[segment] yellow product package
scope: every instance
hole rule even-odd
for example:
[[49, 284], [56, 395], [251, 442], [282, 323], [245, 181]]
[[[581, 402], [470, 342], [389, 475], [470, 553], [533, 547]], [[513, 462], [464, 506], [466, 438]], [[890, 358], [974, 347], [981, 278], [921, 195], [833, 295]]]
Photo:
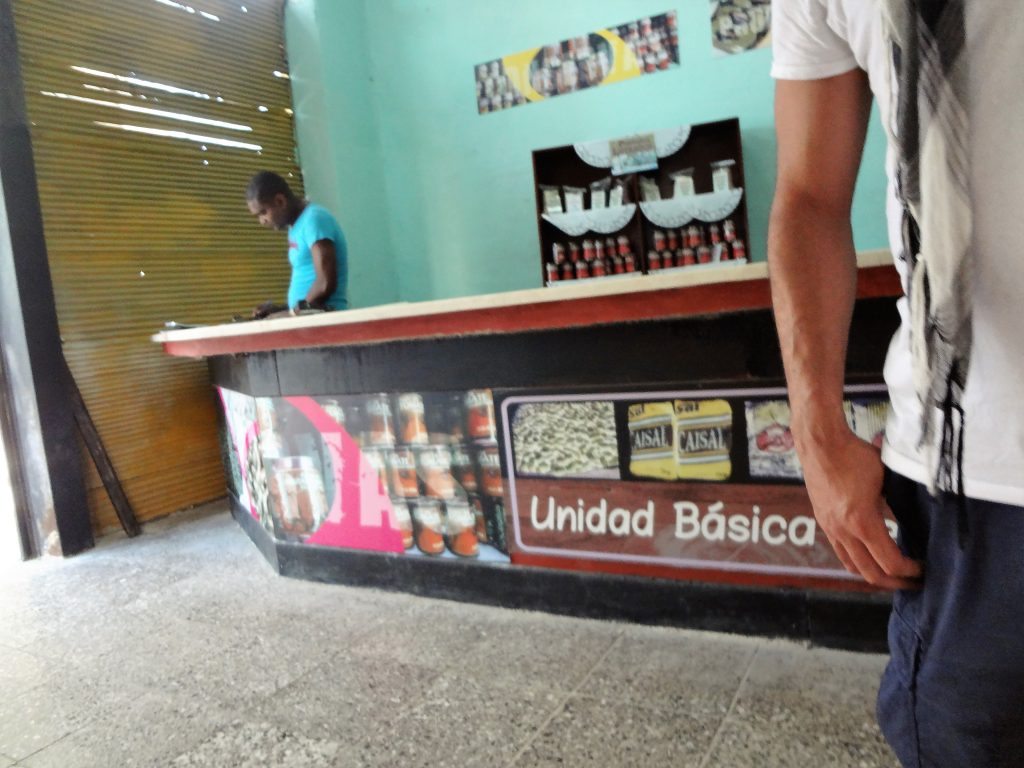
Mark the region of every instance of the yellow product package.
[[671, 402], [656, 402], [650, 403], [631, 404], [628, 409], [628, 427], [630, 435], [630, 471], [633, 476], [670, 480], [676, 477], [674, 445], [674, 410]]
[[727, 400], [717, 399], [701, 401], [675, 400], [674, 405], [676, 424], [675, 458], [678, 479], [718, 481], [725, 480], [731, 476], [732, 410]]

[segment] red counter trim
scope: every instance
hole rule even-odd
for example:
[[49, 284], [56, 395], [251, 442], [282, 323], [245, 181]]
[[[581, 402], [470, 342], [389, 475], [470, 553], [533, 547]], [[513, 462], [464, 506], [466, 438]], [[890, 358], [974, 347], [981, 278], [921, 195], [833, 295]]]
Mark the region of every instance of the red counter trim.
[[[566, 328], [608, 323], [674, 318], [771, 307], [769, 283], [766, 278], [596, 297], [449, 312], [280, 331], [203, 339], [163, 342], [165, 352], [173, 356], [204, 357], [227, 354], [261, 352], [282, 349], [336, 346], [443, 336], [475, 335]], [[903, 295], [898, 275], [892, 266], [859, 269], [857, 297], [863, 299]]]

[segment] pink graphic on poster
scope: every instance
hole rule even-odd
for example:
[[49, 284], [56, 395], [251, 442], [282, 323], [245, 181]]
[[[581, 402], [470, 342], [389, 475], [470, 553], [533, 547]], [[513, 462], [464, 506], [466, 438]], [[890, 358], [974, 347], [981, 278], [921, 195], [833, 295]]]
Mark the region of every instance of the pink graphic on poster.
[[366, 550], [399, 553], [404, 551], [402, 537], [388, 493], [381, 480], [380, 474], [364, 456], [355, 440], [310, 397], [293, 397], [284, 399], [303, 414], [322, 438], [332, 458], [335, 491], [333, 503], [324, 522], [306, 541], [310, 544]]

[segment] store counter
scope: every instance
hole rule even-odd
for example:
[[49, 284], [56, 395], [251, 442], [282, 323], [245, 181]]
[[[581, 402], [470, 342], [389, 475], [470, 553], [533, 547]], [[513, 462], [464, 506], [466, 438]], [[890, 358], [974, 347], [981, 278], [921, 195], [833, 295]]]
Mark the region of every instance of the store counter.
[[[223, 407], [222, 441], [235, 517], [280, 573], [299, 577], [367, 585], [501, 605], [735, 631], [788, 635], [826, 644], [882, 648], [887, 599], [843, 571], [813, 518], [794, 451], [764, 263], [687, 269], [654, 275], [570, 282], [550, 288], [161, 332], [153, 337], [171, 355], [206, 358]], [[862, 254], [848, 361], [847, 416], [852, 428], [867, 441], [881, 441], [886, 403], [880, 377], [885, 351], [898, 322], [895, 301], [902, 291], [887, 252]]]

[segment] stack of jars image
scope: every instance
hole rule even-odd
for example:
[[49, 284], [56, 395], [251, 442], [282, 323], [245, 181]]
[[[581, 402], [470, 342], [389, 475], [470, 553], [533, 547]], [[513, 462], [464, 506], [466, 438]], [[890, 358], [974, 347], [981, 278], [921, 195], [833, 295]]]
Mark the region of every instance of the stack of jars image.
[[551, 259], [546, 265], [547, 282], [566, 280], [592, 278], [638, 272], [637, 262], [630, 239], [625, 235], [587, 238], [581, 241], [557, 242], [553, 244]]
[[[250, 464], [248, 473], [254, 505], [265, 528], [287, 538], [302, 538], [312, 534], [322, 523], [328, 514], [328, 504], [323, 477], [323, 457], [307, 434], [306, 439], [293, 435], [287, 441], [273, 400], [269, 398], [257, 399], [256, 410], [260, 447], [249, 452]], [[266, 484], [262, 482], [263, 472], [252, 464], [257, 457], [268, 470]]]
[[647, 269], [651, 272], [678, 267], [686, 267], [704, 264], [747, 260], [746, 244], [737, 234], [735, 224], [731, 218], [720, 222], [706, 223], [693, 223], [678, 229], [654, 229], [650, 234], [650, 249], [647, 254]]
[[349, 404], [344, 415], [346, 431], [359, 442], [363, 454], [378, 474], [390, 497], [406, 550], [415, 547], [426, 555], [439, 556], [447, 550], [461, 557], [477, 557], [481, 543], [507, 553], [502, 477], [497, 444], [493, 402], [490, 390], [473, 390], [463, 393], [423, 394], [410, 392], [366, 396], [362, 403]]

